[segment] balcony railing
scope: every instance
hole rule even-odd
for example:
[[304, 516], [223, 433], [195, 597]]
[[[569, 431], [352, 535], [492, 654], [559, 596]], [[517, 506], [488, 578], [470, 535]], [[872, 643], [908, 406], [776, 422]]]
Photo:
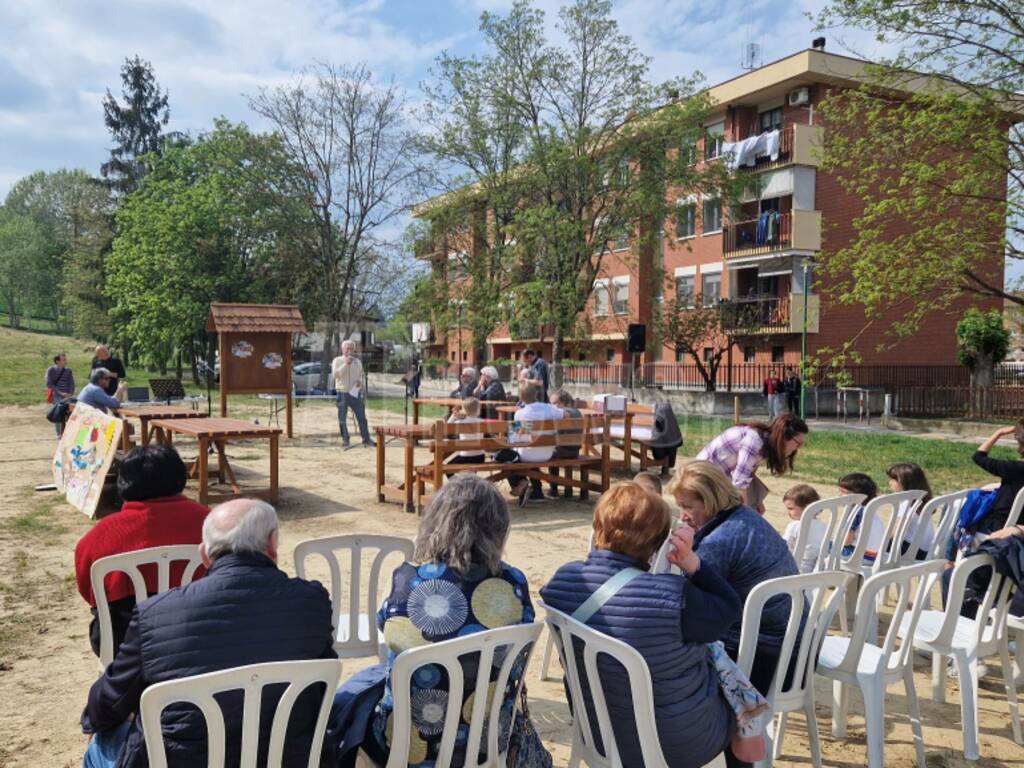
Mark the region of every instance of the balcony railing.
[[789, 296], [762, 295], [725, 300], [721, 304], [723, 330], [733, 333], [765, 334], [772, 333], [788, 333], [792, 331], [792, 321]]
[[738, 170], [753, 171], [759, 171], [782, 166], [791, 162], [793, 154], [794, 138], [794, 127], [792, 125], [780, 130], [778, 156], [774, 160], [767, 154], [755, 155], [754, 165], [740, 165]]
[[727, 225], [723, 230], [723, 253], [730, 253], [741, 251], [753, 254], [769, 252], [790, 246], [792, 239], [792, 212], [781, 213], [776, 219], [774, 227], [770, 229], [761, 218], [738, 222]]

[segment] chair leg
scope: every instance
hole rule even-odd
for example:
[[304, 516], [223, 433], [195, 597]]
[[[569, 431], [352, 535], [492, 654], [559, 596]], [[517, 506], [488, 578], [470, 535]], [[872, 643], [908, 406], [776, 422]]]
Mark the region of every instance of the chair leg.
[[773, 748], [771, 752], [773, 759], [777, 759], [781, 753], [781, 748], [784, 740], [787, 718], [787, 713], [783, 712], [778, 716], [777, 725], [775, 731]]
[[946, 671], [946, 658], [942, 654], [932, 653], [932, 701], [938, 703], [945, 703]]
[[582, 758], [579, 749], [577, 738], [574, 734], [571, 752], [567, 765], [567, 768], [579, 768]]
[[868, 768], [884, 768], [884, 741], [885, 733], [884, 714], [885, 692], [884, 678], [882, 676], [866, 675], [859, 678], [859, 684], [864, 701], [866, 728], [866, 737], [868, 749]]
[[808, 740], [810, 745], [812, 765], [816, 768], [822, 768], [822, 761], [819, 730], [816, 718], [813, 687], [809, 687], [808, 699], [805, 705], [805, 714], [807, 725]]
[[1010, 710], [1013, 735], [1014, 740], [1019, 744], [1023, 744], [1020, 715], [1017, 698], [1013, 667], [1011, 663], [1008, 645], [1009, 641], [1007, 633], [1000, 644], [1000, 657]]
[[904, 671], [904, 679], [909, 713], [915, 746], [918, 768], [925, 768], [926, 764], [920, 708], [913, 677], [913, 670], [912, 665], [908, 663]]
[[847, 729], [847, 719], [849, 696], [849, 692], [846, 685], [840, 681], [833, 681], [832, 714], [832, 735], [837, 738], [842, 738], [846, 737]]
[[964, 751], [964, 755], [967, 760], [977, 760], [979, 756], [977, 715], [978, 711], [977, 691], [978, 679], [978, 661], [976, 657], [969, 658], [964, 654], [954, 654], [954, 659], [958, 669], [960, 692]]
[[554, 646], [554, 638], [549, 627], [547, 636], [547, 640], [543, 656], [541, 670], [540, 679], [543, 681], [549, 681], [549, 671], [552, 653]]

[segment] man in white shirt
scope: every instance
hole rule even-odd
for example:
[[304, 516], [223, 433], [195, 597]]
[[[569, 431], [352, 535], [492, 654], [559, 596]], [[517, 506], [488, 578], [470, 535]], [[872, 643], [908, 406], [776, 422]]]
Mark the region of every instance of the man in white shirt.
[[[519, 395], [523, 405], [514, 413], [513, 425], [519, 424], [526, 425], [530, 422], [557, 420], [563, 418], [563, 410], [546, 402], [538, 402], [540, 387], [531, 382], [523, 382], [520, 386]], [[542, 462], [551, 459], [555, 449], [553, 446], [527, 447], [502, 449], [495, 454], [494, 459], [496, 463], [525, 462]], [[508, 478], [513, 493], [518, 496], [520, 506], [525, 506], [528, 499], [544, 500], [540, 481], [515, 475]], [[553, 434], [551, 430], [537, 431], [530, 430], [530, 438]]]
[[344, 340], [341, 347], [342, 355], [332, 360], [332, 378], [337, 394], [337, 402], [338, 416], [343, 445], [346, 449], [351, 445], [347, 423], [347, 411], [350, 406], [355, 414], [364, 447], [372, 447], [376, 445], [370, 436], [365, 413], [365, 404], [363, 394], [363, 369], [360, 360], [353, 355], [354, 343], [350, 340]]

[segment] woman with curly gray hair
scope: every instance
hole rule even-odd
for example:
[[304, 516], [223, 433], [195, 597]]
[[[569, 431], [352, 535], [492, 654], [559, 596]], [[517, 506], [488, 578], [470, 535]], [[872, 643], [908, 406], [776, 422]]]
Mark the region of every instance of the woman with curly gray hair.
[[[350, 682], [357, 686], [384, 679], [362, 747], [379, 766], [386, 764], [390, 746], [388, 726], [393, 704], [389, 671], [396, 656], [409, 649], [499, 627], [535, 621], [525, 574], [501, 560], [510, 527], [510, 515], [504, 498], [491, 483], [467, 472], [453, 476], [438, 492], [425, 509], [416, 540], [415, 563], [405, 562], [394, 571], [392, 589], [376, 617], [389, 651], [389, 663], [358, 674]], [[448, 699], [447, 675], [432, 665], [416, 671], [411, 753], [419, 764], [437, 759], [446, 707], [431, 704]], [[467, 684], [463, 696], [467, 698], [475, 688]], [[461, 765], [463, 760], [453, 758], [453, 765]], [[348, 682], [338, 695], [344, 697]]]

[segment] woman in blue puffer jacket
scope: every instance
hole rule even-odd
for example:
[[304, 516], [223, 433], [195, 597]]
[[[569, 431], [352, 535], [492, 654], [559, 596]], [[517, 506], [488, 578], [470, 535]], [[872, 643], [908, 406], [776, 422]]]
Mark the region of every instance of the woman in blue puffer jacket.
[[[670, 558], [686, 575], [648, 573], [648, 563], [671, 530], [671, 512], [665, 501], [630, 481], [615, 485], [601, 497], [594, 511], [594, 548], [585, 561], [568, 563], [560, 568], [540, 592], [546, 605], [571, 615], [607, 580], [627, 567], [644, 571], [616, 593], [586, 622], [592, 628], [635, 648], [644, 658], [651, 673], [657, 730], [665, 760], [671, 768], [700, 768], [726, 749], [735, 730], [735, 716], [720, 687], [718, 675], [708, 652], [707, 644], [720, 638], [741, 616], [741, 603], [734, 589], [692, 551], [693, 528], [683, 525], [673, 535], [674, 551]], [[643, 762], [625, 669], [603, 655], [598, 662], [619, 753], [624, 766], [643, 766]]]

